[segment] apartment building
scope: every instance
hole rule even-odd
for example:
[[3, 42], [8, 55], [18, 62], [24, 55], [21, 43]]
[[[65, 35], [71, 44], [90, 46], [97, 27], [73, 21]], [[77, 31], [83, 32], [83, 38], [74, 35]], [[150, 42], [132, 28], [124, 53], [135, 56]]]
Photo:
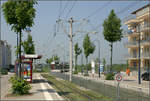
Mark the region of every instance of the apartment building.
[[[128, 42], [126, 45], [127, 49], [128, 47], [129, 58], [128, 56], [128, 61], [129, 67], [133, 69], [137, 69], [139, 64], [139, 48], [140, 50], [140, 63], [141, 69], [148, 70], [146, 69], [150, 68], [150, 4], [148, 4], [144, 6], [131, 13], [131, 16], [127, 17], [127, 19], [125, 21], [125, 25], [129, 26], [128, 27], [128, 32], [127, 30], [125, 34], [127, 38], [128, 36]], [[140, 38], [140, 42], [139, 40]], [[140, 45], [140, 49], [139, 47]]]
[[12, 46], [8, 45], [9, 44], [5, 41], [0, 40], [0, 67], [5, 68], [9, 68], [9, 65], [11, 65], [11, 47]]

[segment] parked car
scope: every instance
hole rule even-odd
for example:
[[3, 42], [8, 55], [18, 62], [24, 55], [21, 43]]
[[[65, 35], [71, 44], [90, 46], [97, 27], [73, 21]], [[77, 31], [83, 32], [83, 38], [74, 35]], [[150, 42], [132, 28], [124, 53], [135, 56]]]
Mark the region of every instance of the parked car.
[[150, 72], [146, 72], [142, 74], [141, 77], [143, 80], [150, 81], [150, 76], [149, 78]]
[[15, 72], [14, 69], [10, 69], [9, 72], [14, 73]]
[[36, 72], [42, 72], [42, 69], [40, 68], [35, 69], [38, 71]]

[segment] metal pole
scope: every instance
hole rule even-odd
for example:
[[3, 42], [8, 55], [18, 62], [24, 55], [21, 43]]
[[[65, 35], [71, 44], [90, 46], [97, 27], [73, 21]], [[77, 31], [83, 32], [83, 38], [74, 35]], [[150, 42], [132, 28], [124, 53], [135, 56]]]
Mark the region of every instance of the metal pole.
[[140, 52], [141, 48], [140, 47], [140, 31], [139, 33], [139, 60], [138, 73], [138, 84], [141, 84], [141, 74], [140, 65], [141, 65]]
[[100, 72], [100, 66], [99, 68], [100, 64], [100, 40], [98, 40], [99, 52], [99, 67], [98, 65], [99, 71], [99, 78], [101, 76], [100, 74], [101, 70]]
[[21, 33], [22, 33], [20, 29], [19, 38], [19, 76], [21, 79], [21, 41], [22, 43], [21, 36], [22, 38]]
[[72, 57], [72, 53], [73, 49], [72, 51], [72, 45], [73, 41], [72, 38], [73, 40], [72, 31], [72, 27], [73, 19], [71, 17], [69, 21], [70, 25], [70, 76], [69, 81], [72, 82], [72, 62], [73, 64]]
[[[148, 70], [149, 74], [149, 101], [150, 101], [150, 64], [149, 64], [148, 68], [149, 66], [149, 72]], [[148, 22], [149, 26], [147, 27], [150, 27], [150, 5], [149, 7], [149, 19], [148, 21], [149, 23]], [[150, 59], [149, 58], [149, 63], [150, 63]], [[149, 29], [149, 33], [150, 35], [150, 31]], [[150, 4], [150, 0], [149, 3]]]
[[118, 81], [117, 90], [117, 101], [119, 101], [120, 92], [119, 91], [119, 85], [120, 87], [119, 83], [120, 84]]
[[[20, 70], [18, 64], [17, 65], [17, 76], [19, 76], [19, 72]], [[16, 50], [18, 50], [18, 38], [19, 34], [18, 36], [19, 33], [17, 33], [17, 45]], [[18, 60], [19, 55], [18, 57], [18, 53], [18, 51], [16, 55], [17, 55], [16, 58], [17, 56], [17, 62]]]

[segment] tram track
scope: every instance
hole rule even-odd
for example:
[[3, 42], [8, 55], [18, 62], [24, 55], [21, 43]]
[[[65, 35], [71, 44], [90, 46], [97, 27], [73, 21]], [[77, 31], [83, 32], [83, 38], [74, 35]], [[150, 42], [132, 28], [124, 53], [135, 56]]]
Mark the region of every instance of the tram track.
[[[59, 92], [67, 92], [63, 89], [65, 89], [76, 95], [80, 95], [80, 97], [85, 99], [87, 101], [102, 101], [101, 99], [95, 98], [96, 97], [89, 94], [85, 93], [87, 92], [83, 90], [80, 89], [82, 88], [76, 87], [72, 87], [72, 84], [69, 82], [63, 80], [59, 78], [61, 80], [59, 80], [53, 76], [49, 75], [44, 75], [46, 74], [43, 75], [42, 73], [43, 78], [44, 76], [48, 81], [48, 83], [55, 87]], [[77, 100], [73, 98], [75, 97], [69, 96], [66, 94], [62, 94], [63, 98], [64, 97], [66, 101], [74, 101]]]

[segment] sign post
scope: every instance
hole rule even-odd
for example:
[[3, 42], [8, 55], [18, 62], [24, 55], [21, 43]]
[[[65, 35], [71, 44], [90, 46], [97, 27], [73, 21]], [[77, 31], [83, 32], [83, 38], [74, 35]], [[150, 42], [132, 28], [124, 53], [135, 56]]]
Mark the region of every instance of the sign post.
[[119, 73], [117, 75], [116, 73], [115, 79], [117, 82], [117, 101], [119, 101], [120, 95], [120, 88], [119, 90], [120, 86], [120, 83], [123, 79], [122, 75]]

